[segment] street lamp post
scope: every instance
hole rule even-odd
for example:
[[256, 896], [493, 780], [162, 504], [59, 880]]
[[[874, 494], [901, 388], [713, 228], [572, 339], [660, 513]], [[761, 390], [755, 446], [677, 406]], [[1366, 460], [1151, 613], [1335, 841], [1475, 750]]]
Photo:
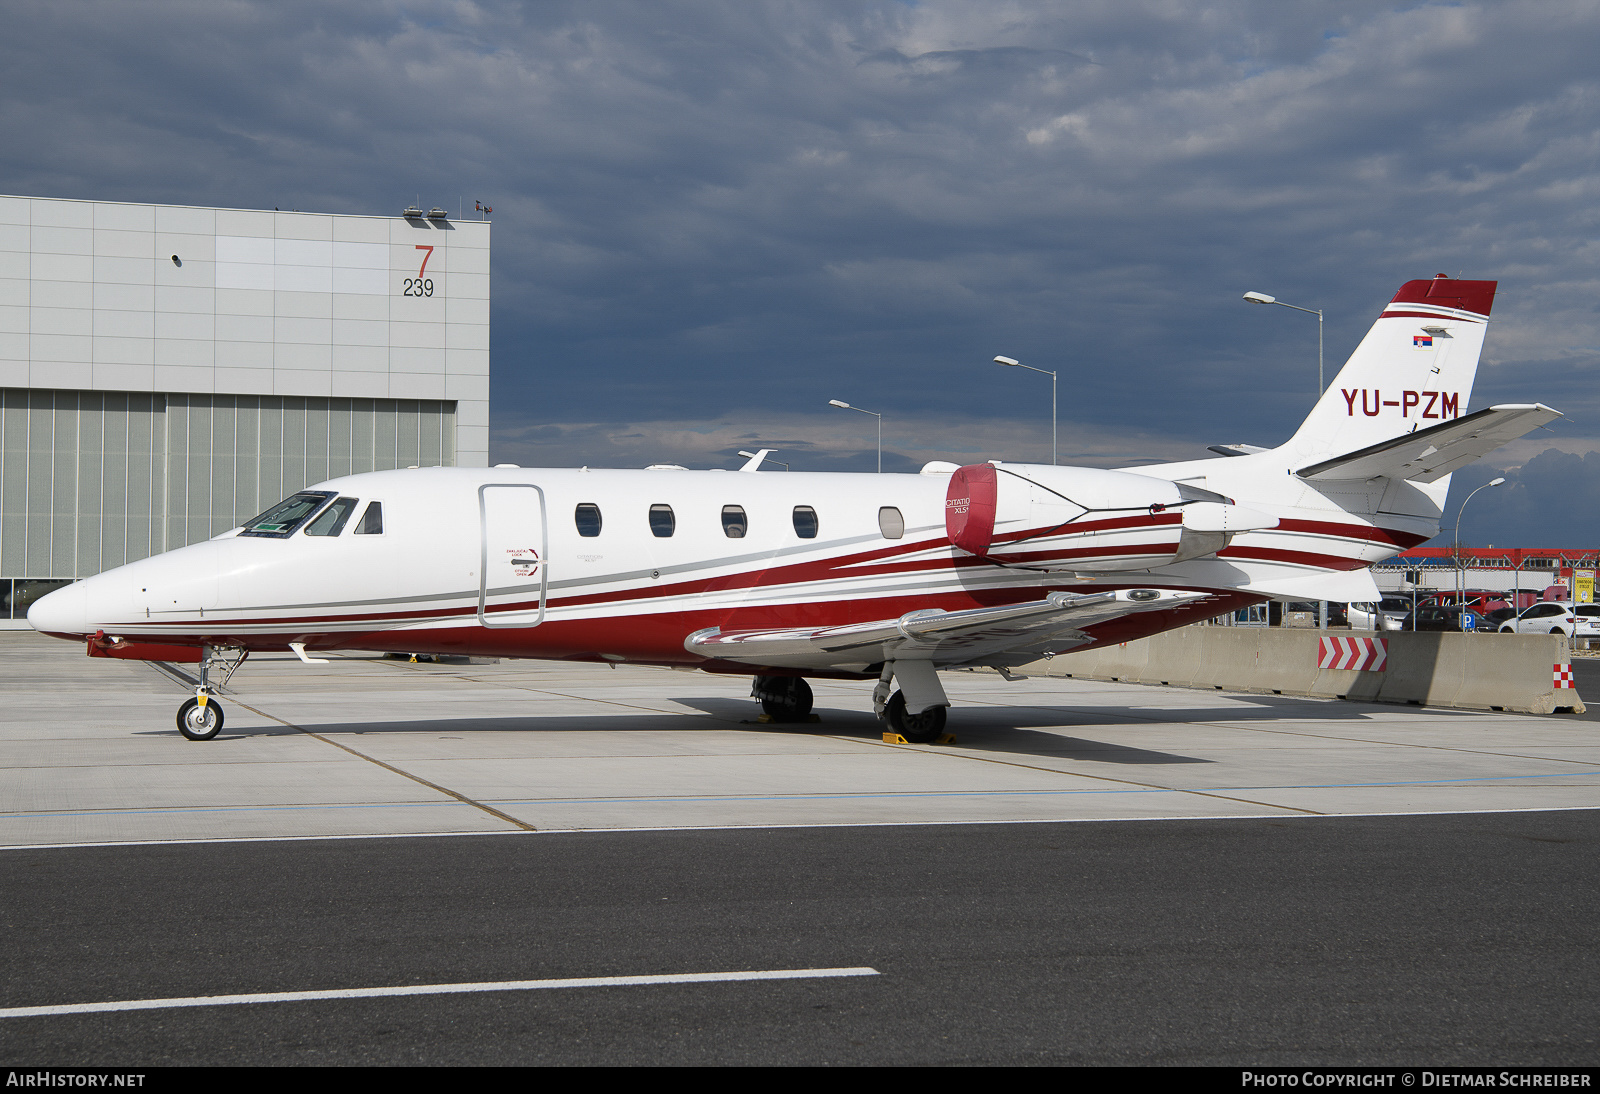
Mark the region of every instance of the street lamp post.
[[882, 414], [854, 406], [840, 400], [829, 400], [829, 405], [844, 409], [848, 409], [874, 416], [878, 419], [878, 439], [877, 444], [878, 452], [877, 467], [878, 473], [882, 473]]
[[1463, 502], [1459, 510], [1455, 528], [1455, 539], [1454, 546], [1457, 574], [1457, 603], [1458, 607], [1462, 604], [1464, 593], [1464, 569], [1462, 562], [1460, 539], [1460, 529], [1461, 517], [1466, 505], [1476, 493], [1484, 489], [1502, 484], [1506, 480], [1502, 477], [1498, 477], [1471, 492]]
[[1039, 373], [1050, 375], [1052, 379], [1052, 465], [1058, 464], [1057, 445], [1057, 373], [1054, 371], [1038, 369], [1031, 366], [1024, 365], [1015, 359], [1003, 356], [995, 356], [993, 361], [1004, 366], [1018, 367]]
[[1313, 314], [1318, 317], [1319, 329], [1318, 397], [1320, 398], [1324, 388], [1323, 320], [1323, 314], [1322, 310], [1301, 307], [1284, 303], [1269, 295], [1256, 292], [1248, 292], [1243, 295], [1243, 299], [1251, 303], [1273, 304]]
[[[1323, 310], [1306, 308], [1284, 303], [1267, 294], [1252, 291], [1243, 294], [1243, 299], [1248, 302], [1263, 304], [1273, 304], [1317, 315], [1319, 325], [1318, 330], [1319, 349], [1318, 354], [1318, 400], [1320, 401], [1324, 387]], [[1319, 628], [1326, 630], [1328, 622], [1328, 601], [1319, 601]]]

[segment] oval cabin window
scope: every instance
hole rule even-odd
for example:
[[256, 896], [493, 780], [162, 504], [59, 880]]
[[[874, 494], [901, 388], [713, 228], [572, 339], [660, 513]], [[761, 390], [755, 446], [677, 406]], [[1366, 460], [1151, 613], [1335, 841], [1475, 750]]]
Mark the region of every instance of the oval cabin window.
[[892, 507], [881, 507], [878, 513], [878, 518], [881, 533], [885, 539], [897, 540], [903, 537], [905, 526], [903, 516], [898, 508]]
[[807, 506], [795, 506], [793, 510], [793, 524], [796, 535], [800, 538], [816, 538], [819, 528], [819, 522], [817, 514], [813, 507]]
[[721, 513], [721, 517], [724, 533], [729, 538], [743, 538], [746, 534], [748, 526], [747, 514], [741, 505], [723, 505]]
[[675, 516], [672, 508], [669, 504], [658, 503], [650, 506], [649, 513], [649, 523], [652, 534], [658, 538], [667, 538], [673, 535], [675, 528]]
[[591, 503], [581, 503], [576, 506], [574, 519], [578, 533], [582, 537], [591, 538], [599, 536], [602, 528], [602, 517], [598, 505]]

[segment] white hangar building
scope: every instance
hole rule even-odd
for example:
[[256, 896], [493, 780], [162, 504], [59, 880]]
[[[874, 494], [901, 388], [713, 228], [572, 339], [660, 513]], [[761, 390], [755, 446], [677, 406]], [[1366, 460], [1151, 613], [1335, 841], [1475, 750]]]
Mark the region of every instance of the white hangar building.
[[344, 474], [409, 466], [486, 465], [488, 440], [490, 282], [490, 224], [412, 210], [399, 217], [333, 215], [0, 196], [0, 626], [25, 626], [26, 607], [40, 595], [73, 579], [208, 538], [241, 523], [309, 483]]

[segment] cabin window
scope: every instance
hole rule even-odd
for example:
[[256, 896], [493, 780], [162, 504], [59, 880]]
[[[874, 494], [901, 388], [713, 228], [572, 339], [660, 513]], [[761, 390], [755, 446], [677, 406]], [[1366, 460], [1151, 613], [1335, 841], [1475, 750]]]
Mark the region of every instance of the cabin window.
[[903, 537], [905, 529], [904, 519], [899, 509], [895, 507], [881, 507], [878, 512], [878, 519], [880, 530], [885, 539], [897, 540]]
[[270, 538], [286, 538], [293, 533], [329, 499], [335, 496], [330, 492], [307, 491], [298, 493], [272, 507], [246, 523], [240, 535]]
[[793, 510], [793, 524], [795, 532], [798, 537], [807, 539], [816, 538], [819, 528], [818, 516], [814, 508], [809, 506], [795, 506]]
[[672, 508], [669, 504], [658, 503], [650, 506], [649, 513], [649, 523], [652, 534], [658, 538], [665, 538], [670, 537], [674, 534], [675, 526], [675, 516]]
[[357, 526], [354, 533], [358, 535], [383, 534], [383, 518], [381, 501], [372, 501], [368, 505]]
[[748, 526], [747, 514], [741, 505], [723, 505], [721, 513], [721, 517], [724, 533], [729, 538], [743, 538], [746, 534]]
[[580, 536], [588, 538], [598, 537], [601, 533], [602, 523], [602, 516], [598, 505], [591, 503], [581, 503], [576, 506], [574, 518], [577, 530]]
[[305, 535], [331, 537], [340, 535], [358, 504], [358, 499], [347, 497], [340, 497], [320, 513], [306, 528]]

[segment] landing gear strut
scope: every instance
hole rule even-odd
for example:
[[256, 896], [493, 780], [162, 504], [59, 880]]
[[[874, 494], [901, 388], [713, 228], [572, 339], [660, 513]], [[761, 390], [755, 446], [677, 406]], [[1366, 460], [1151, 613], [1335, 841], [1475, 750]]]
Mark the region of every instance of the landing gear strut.
[[806, 721], [811, 712], [813, 701], [812, 689], [803, 677], [789, 677], [757, 676], [753, 682], [751, 696], [760, 700], [764, 712], [774, 723], [794, 723]]
[[213, 739], [220, 733], [224, 723], [224, 713], [220, 703], [214, 698], [210, 674], [214, 664], [225, 670], [219, 688], [225, 685], [248, 655], [248, 650], [240, 648], [217, 648], [203, 645], [199, 668], [199, 677], [195, 696], [180, 706], [176, 720], [178, 730], [187, 740], [200, 741]]

